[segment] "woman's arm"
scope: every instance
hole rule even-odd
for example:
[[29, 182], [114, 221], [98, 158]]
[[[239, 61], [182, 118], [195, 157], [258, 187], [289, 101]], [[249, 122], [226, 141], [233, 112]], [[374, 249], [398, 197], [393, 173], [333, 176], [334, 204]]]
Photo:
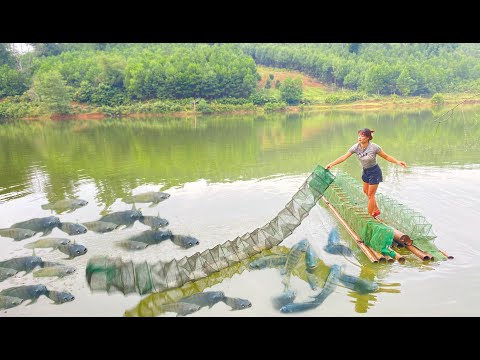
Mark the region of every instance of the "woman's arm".
[[329, 169], [333, 167], [333, 166], [338, 164], [344, 161], [352, 155], [352, 154], [349, 150], [348, 152], [338, 158], [332, 162], [327, 165], [326, 168], [327, 169]]
[[394, 163], [403, 167], [406, 168], [407, 166], [406, 162], [402, 161], [400, 161], [389, 155], [382, 150], [377, 154], [386, 160], [390, 162]]

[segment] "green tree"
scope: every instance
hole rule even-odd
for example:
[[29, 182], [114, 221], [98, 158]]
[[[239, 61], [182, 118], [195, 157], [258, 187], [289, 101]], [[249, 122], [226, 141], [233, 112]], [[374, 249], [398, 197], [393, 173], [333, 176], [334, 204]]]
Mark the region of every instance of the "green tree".
[[431, 101], [434, 105], [439, 106], [443, 105], [445, 100], [444, 99], [443, 95], [439, 94], [440, 93], [436, 93], [432, 96]]
[[265, 85], [265, 89], [270, 89], [271, 87], [271, 79], [269, 78], [267, 78]]
[[45, 56], [45, 57], [58, 55], [62, 53], [63, 49], [62, 45], [58, 43], [30, 43], [30, 45], [34, 48], [34, 52], [36, 56], [40, 57]]
[[283, 100], [289, 105], [295, 105], [299, 103], [302, 97], [303, 91], [303, 84], [300, 78], [293, 79], [288, 76], [284, 81], [280, 88], [280, 92], [282, 100]]
[[7, 96], [20, 95], [29, 88], [25, 84], [26, 80], [23, 74], [9, 67], [9, 66], [5, 64], [2, 66], [0, 66], [0, 98]]
[[34, 79], [34, 90], [38, 96], [42, 106], [46, 112], [64, 114], [69, 112], [71, 96], [65, 81], [60, 73], [56, 70], [38, 74]]
[[400, 92], [404, 95], [407, 96], [412, 93], [416, 92], [416, 82], [410, 75], [408, 68], [404, 68], [400, 74], [397, 80], [397, 87]]
[[280, 80], [278, 78], [275, 83], [275, 88], [278, 89], [280, 88], [281, 84]]
[[9, 50], [9, 44], [5, 43], [0, 43], [0, 66], [5, 64], [11, 67], [15, 66], [14, 65], [14, 60], [12, 55], [10, 51]]
[[358, 54], [360, 49], [361, 43], [350, 43], [348, 51], [351, 53], [353, 53]]
[[274, 74], [270, 73], [269, 75], [269, 79], [272, 80], [274, 79]]

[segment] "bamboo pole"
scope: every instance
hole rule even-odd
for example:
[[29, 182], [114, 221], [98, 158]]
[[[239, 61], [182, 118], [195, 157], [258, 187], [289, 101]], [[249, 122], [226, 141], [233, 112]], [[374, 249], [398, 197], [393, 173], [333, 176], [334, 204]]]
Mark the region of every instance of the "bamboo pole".
[[412, 253], [418, 257], [422, 260], [425, 261], [429, 260], [433, 260], [433, 257], [429, 254], [424, 252], [418, 248], [414, 245], [406, 245], [405, 248], [412, 252]]
[[407, 235], [390, 225], [385, 223], [384, 221], [377, 217], [376, 220], [377, 220], [386, 225], [392, 228], [394, 233], [394, 240], [398, 243], [405, 246], [406, 245], [411, 245], [413, 244], [413, 240]]
[[395, 252], [395, 258], [398, 262], [403, 263], [405, 262], [405, 257], [402, 256], [394, 250], [393, 249], [391, 250]]
[[391, 257], [387, 256], [385, 256], [379, 252], [375, 250], [370, 247], [368, 247], [370, 250], [378, 260], [380, 262], [384, 263], [388, 261], [389, 262], [393, 262], [393, 260], [389, 261], [389, 259], [393, 259]]
[[322, 194], [322, 199], [326, 204], [328, 207], [334, 214], [349, 233], [352, 236], [356, 243], [371, 262], [376, 263], [378, 262], [378, 260], [373, 254], [370, 250], [357, 234], [353, 231], [343, 218], [338, 212]]
[[403, 245], [411, 245], [413, 244], [413, 240], [407, 235], [403, 233], [397, 229], [392, 227], [394, 231], [394, 240]]
[[449, 259], [454, 259], [454, 257], [450, 255], [449, 255], [445, 252], [439, 249], [440, 254], [441, 253]]
[[394, 230], [394, 240], [398, 243], [402, 244], [406, 248], [423, 261], [432, 260], [434, 259], [432, 255], [428, 253], [421, 250], [413, 244], [413, 240], [407, 235], [387, 224], [382, 220], [381, 220], [377, 217], [376, 219], [386, 225], [390, 227]]

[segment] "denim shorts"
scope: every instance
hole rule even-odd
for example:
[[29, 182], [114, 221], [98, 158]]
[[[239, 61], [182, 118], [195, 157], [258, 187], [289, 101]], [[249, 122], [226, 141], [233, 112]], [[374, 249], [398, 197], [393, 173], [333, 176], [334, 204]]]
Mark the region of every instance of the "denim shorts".
[[378, 184], [383, 181], [382, 173], [381, 169], [378, 164], [366, 169], [364, 167], [362, 174], [362, 180], [366, 183], [373, 185]]

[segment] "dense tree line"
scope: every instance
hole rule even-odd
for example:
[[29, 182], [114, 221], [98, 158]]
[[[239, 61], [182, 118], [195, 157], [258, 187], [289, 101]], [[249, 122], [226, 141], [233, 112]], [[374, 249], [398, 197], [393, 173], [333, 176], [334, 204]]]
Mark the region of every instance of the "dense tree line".
[[480, 44], [429, 44], [425, 43], [411, 44], [367, 44], [361, 43], [343, 44], [336, 44], [241, 44], [242, 49], [253, 57], [257, 64], [301, 71], [314, 77], [325, 83], [360, 91], [364, 91], [369, 94], [431, 95], [437, 92], [478, 91], [480, 87]]
[[[31, 44], [34, 48], [28, 75], [13, 81], [15, 70], [7, 50], [3, 58], [0, 46], [0, 96], [19, 95], [29, 88], [35, 96], [42, 100], [46, 85], [61, 89], [63, 81], [69, 90], [62, 98], [100, 105], [118, 105], [137, 100], [199, 98], [209, 99], [226, 98], [247, 98], [252, 94], [259, 79], [255, 63], [251, 57], [244, 54], [236, 45], [178, 44]], [[49, 92], [49, 99], [56, 98], [60, 101], [61, 93]], [[19, 80], [24, 87], [12, 87]]]
[[[68, 113], [72, 101], [99, 107], [120, 114], [139, 108], [144, 102], [151, 111], [183, 108], [183, 100], [191, 104], [193, 99], [203, 99], [199, 107], [206, 112], [237, 106], [268, 106], [270, 110], [283, 109], [286, 104], [293, 105], [303, 102], [302, 85], [299, 79], [286, 79], [281, 85], [277, 80], [275, 87], [279, 94], [274, 97], [271, 91], [255, 90], [260, 78], [256, 68], [258, 64], [301, 71], [335, 87], [355, 90], [360, 94], [372, 94], [414, 96], [429, 96], [441, 92], [480, 91], [480, 44], [367, 44], [363, 43], [309, 44], [186, 44], [75, 43], [29, 43], [33, 50], [24, 54], [19, 53], [12, 44], [0, 43], [0, 98], [11, 97], [7, 102], [0, 102], [0, 117], [34, 115], [47, 112]], [[333, 95], [324, 99], [325, 103], [335, 104], [339, 100]], [[265, 88], [273, 90], [273, 78], [268, 78]]]

